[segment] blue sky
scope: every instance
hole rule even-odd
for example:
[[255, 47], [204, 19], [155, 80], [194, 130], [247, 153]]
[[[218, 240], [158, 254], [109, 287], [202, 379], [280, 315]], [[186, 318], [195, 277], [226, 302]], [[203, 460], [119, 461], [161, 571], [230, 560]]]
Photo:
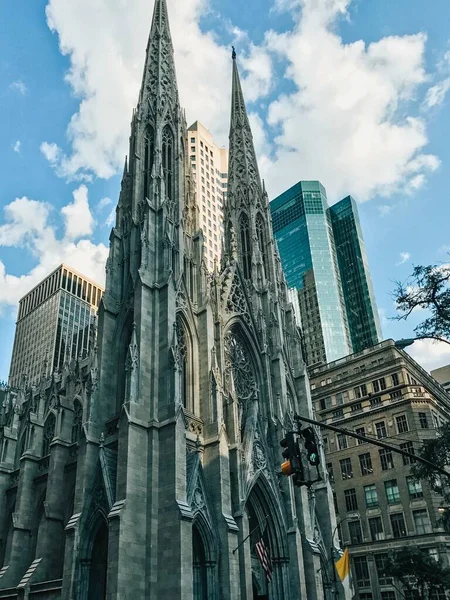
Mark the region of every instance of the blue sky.
[[[181, 98], [190, 122], [198, 119], [211, 129], [219, 143], [227, 144], [231, 68], [230, 44], [237, 49], [262, 174], [273, 197], [300, 179], [318, 179], [325, 185], [331, 203], [351, 193], [359, 203], [362, 226], [385, 337], [408, 337], [423, 315], [418, 312], [409, 324], [387, 320], [395, 312], [391, 295], [395, 280], [404, 280], [415, 264], [447, 261], [450, 248], [448, 199], [450, 175], [450, 4], [445, 0], [397, 0], [391, 3], [366, 0], [249, 0], [237, 3], [224, 0], [168, 0]], [[102, 280], [114, 205], [117, 200], [124, 154], [127, 148], [131, 111], [136, 101], [153, 5], [152, 0], [102, 2], [97, 0], [20, 0], [0, 3], [0, 157], [3, 175], [0, 182], [0, 379], [7, 379], [18, 299], [62, 260], [98, 280]], [[426, 343], [415, 344], [410, 351], [427, 369], [450, 363], [450, 349]]]

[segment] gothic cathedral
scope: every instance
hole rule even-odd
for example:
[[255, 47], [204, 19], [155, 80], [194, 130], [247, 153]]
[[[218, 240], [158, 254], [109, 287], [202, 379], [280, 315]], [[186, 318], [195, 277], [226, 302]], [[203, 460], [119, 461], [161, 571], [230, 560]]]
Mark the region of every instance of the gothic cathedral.
[[[83, 600], [247, 600], [330, 599], [330, 550], [335, 521], [331, 492], [328, 483], [315, 484], [314, 489], [296, 488], [280, 472], [281, 452], [279, 442], [292, 424], [293, 414], [313, 415], [301, 343], [272, 231], [268, 197], [260, 178], [235, 55], [232, 59], [232, 94], [228, 196], [224, 211], [223, 259], [211, 274], [207, 269], [186, 142], [188, 129], [179, 101], [166, 0], [156, 0], [138, 106], [132, 114], [129, 156], [125, 166], [106, 268], [106, 289], [99, 312], [98, 330], [88, 356], [66, 361], [63, 371], [41, 379], [39, 385], [10, 392], [1, 409], [0, 447], [0, 598]], [[269, 551], [273, 569], [270, 583], [254, 549], [261, 537]]]

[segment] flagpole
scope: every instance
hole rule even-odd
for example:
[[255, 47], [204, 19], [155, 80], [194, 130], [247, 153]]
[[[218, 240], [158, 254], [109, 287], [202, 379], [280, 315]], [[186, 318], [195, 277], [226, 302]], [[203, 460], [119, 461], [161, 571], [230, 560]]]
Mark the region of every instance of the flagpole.
[[[252, 534], [255, 530], [256, 531], [260, 526], [259, 522], [258, 524], [242, 541], [232, 552], [234, 554], [245, 542]], [[269, 516], [268, 514], [264, 519], [263, 524], [266, 523]]]

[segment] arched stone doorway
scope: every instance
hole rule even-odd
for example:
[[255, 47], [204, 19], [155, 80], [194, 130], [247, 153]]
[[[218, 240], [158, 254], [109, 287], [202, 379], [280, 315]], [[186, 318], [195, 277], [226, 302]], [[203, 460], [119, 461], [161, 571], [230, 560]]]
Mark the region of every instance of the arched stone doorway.
[[93, 542], [92, 549], [89, 572], [89, 577], [88, 600], [106, 600], [106, 594], [107, 567], [108, 547], [108, 528], [103, 521], [98, 529]]
[[200, 533], [194, 524], [192, 537], [193, 549], [192, 553], [193, 557], [193, 596], [194, 600], [208, 600], [207, 577], [207, 571], [204, 545]]
[[[271, 488], [264, 476], [260, 475], [250, 491], [245, 507], [245, 511], [248, 521], [248, 526], [252, 575], [253, 600], [289, 600], [289, 586], [287, 536], [284, 524], [280, 512], [281, 508], [278, 504]], [[273, 568], [271, 582], [267, 581], [265, 573], [256, 554], [255, 545], [262, 537], [269, 552]]]

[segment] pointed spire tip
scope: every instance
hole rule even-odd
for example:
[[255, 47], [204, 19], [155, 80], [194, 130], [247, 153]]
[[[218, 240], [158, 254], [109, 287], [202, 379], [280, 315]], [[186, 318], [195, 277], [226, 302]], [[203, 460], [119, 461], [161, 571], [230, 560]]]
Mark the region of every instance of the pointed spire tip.
[[232, 60], [236, 60], [236, 53], [235, 48], [236, 47], [232, 46]]

